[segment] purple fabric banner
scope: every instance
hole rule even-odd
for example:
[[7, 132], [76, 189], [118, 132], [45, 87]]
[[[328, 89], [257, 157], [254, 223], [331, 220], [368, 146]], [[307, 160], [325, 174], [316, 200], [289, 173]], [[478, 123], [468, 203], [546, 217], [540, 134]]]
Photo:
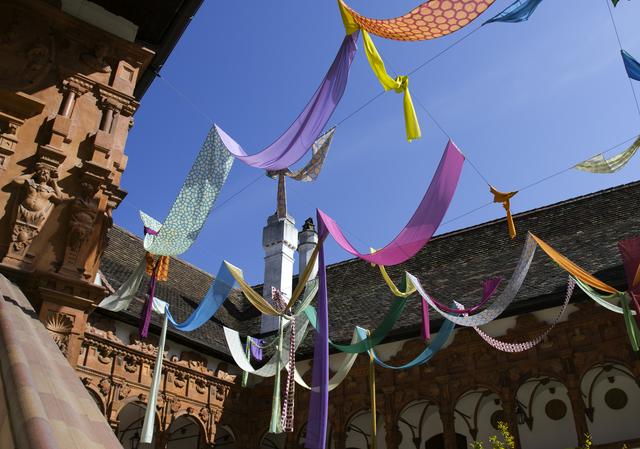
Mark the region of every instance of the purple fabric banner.
[[262, 361], [263, 359], [263, 352], [262, 345], [264, 344], [264, 340], [256, 338], [249, 342], [250, 346], [250, 351], [252, 356], [254, 360], [258, 361]]
[[640, 283], [634, 286], [634, 281], [637, 275], [640, 262], [640, 237], [634, 237], [619, 242], [618, 245], [619, 251], [622, 257], [629, 292], [640, 293]]
[[324, 223], [328, 231], [339, 245], [348, 252], [357, 257], [376, 265], [394, 265], [402, 263], [414, 256], [431, 238], [439, 226], [449, 206], [457, 187], [464, 161], [464, 157], [453, 142], [449, 140], [436, 172], [426, 193], [411, 219], [393, 241], [383, 248], [373, 253], [359, 253], [346, 238], [339, 226], [332, 218], [318, 209], [318, 223]]
[[[321, 246], [318, 259], [318, 269], [319, 287], [317, 299], [317, 323], [314, 341], [314, 352], [312, 378], [312, 386], [310, 394], [307, 428], [305, 443], [305, 449], [325, 449], [328, 417], [329, 367], [328, 332], [328, 300], [326, 278], [326, 271], [323, 246]], [[318, 240], [322, 242], [328, 231], [318, 215]]]
[[303, 111], [284, 134], [269, 146], [254, 155], [248, 155], [240, 145], [216, 125], [217, 130], [220, 137], [230, 153], [243, 162], [252, 167], [269, 170], [280, 170], [285, 169], [299, 160], [311, 149], [314, 142], [322, 133], [327, 123], [341, 99], [345, 90], [348, 79], [351, 64], [357, 49], [356, 45], [357, 33], [353, 33], [344, 37], [341, 47], [323, 81]]

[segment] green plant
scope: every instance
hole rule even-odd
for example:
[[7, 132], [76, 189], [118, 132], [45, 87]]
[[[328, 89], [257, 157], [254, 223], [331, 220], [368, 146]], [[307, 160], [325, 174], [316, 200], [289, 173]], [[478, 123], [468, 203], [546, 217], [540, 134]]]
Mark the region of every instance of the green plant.
[[[511, 433], [509, 428], [507, 424], [503, 422], [498, 422], [498, 429], [502, 437], [502, 442], [499, 437], [495, 435], [490, 437], [489, 440], [492, 449], [515, 449], [515, 439]], [[475, 441], [470, 445], [471, 449], [484, 449], [483, 443], [479, 441]]]

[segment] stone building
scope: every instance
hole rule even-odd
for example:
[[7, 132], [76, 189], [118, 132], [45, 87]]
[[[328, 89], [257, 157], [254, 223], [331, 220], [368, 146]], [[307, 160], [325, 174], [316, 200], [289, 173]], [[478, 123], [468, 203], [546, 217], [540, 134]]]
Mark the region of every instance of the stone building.
[[[126, 196], [119, 183], [126, 167], [125, 143], [140, 100], [201, 2], [196, 0], [124, 1], [94, 0], [0, 0], [0, 281], [0, 448], [138, 448], [156, 350], [158, 322], [154, 321], [150, 338], [141, 341], [136, 330], [145, 289], [129, 310], [117, 314], [95, 308], [98, 302], [126, 279], [144, 253], [140, 238], [112, 224], [111, 213]], [[466, 448], [473, 439], [487, 440], [499, 419], [509, 423], [522, 449], [563, 448], [578, 445], [589, 432], [597, 448], [640, 447], [640, 434], [634, 421], [640, 410], [640, 362], [630, 348], [622, 317], [593, 304], [576, 291], [561, 321], [541, 344], [525, 353], [507, 354], [488, 346], [471, 328], [458, 329], [446, 348], [425, 365], [400, 371], [377, 368], [378, 448]], [[295, 432], [281, 435], [267, 435], [272, 390], [270, 381], [253, 378], [245, 389], [224, 341], [222, 324], [252, 336], [273, 328], [235, 290], [220, 311], [204, 326], [191, 333], [169, 331], [156, 423], [154, 448], [302, 448], [309, 395], [297, 390]], [[609, 283], [622, 289], [626, 286], [616, 241], [639, 234], [640, 183], [632, 183], [515, 216], [521, 235], [511, 242], [503, 219], [437, 237], [411, 261], [388, 271], [397, 281], [405, 269], [419, 276], [438, 299], [478, 299], [483, 278], [512, 273], [527, 230], [531, 230]], [[331, 335], [336, 342], [348, 342], [355, 324], [373, 329], [394, 299], [375, 268], [359, 260], [348, 260], [328, 267]], [[484, 331], [506, 341], [525, 341], [545, 331], [564, 299], [567, 276], [542, 254], [538, 254], [516, 302]], [[370, 407], [367, 380], [368, 358], [360, 355], [348, 378], [330, 394], [329, 442], [332, 449], [371, 447]], [[263, 234], [266, 292], [272, 285], [287, 293], [295, 283], [295, 257], [303, 268], [318, 238], [308, 221], [299, 234], [292, 217], [280, 213], [268, 218]], [[211, 284], [212, 276], [178, 259], [171, 260], [169, 280], [158, 287], [157, 296], [169, 302], [173, 315], [180, 321], [190, 314]], [[420, 309], [418, 300], [411, 300], [394, 330], [377, 350], [384, 360], [395, 365], [411, 359], [426, 346], [419, 337]], [[311, 344], [306, 340], [298, 354], [299, 366], [308, 375]], [[442, 321], [432, 314], [432, 332], [437, 332]], [[339, 364], [342, 354], [332, 354], [332, 368]]]

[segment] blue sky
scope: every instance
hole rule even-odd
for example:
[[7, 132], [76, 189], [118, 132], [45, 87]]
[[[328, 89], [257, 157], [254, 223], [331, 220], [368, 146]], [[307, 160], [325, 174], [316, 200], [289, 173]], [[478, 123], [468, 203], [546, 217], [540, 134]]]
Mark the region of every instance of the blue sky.
[[[447, 139], [417, 102], [422, 103], [487, 179], [501, 191], [516, 190], [563, 169], [640, 133], [640, 119], [620, 56], [606, 0], [544, 0], [528, 23], [487, 25], [411, 76], [410, 86], [423, 132], [422, 140], [405, 142], [401, 96], [390, 91], [339, 126], [324, 168], [316, 183], [288, 183], [289, 210], [300, 226], [319, 207], [335, 218], [360, 250], [383, 246], [396, 235], [412, 214], [428, 186]], [[140, 234], [139, 208], [161, 220], [167, 213], [214, 119], [251, 154], [272, 142], [300, 112], [326, 72], [345, 34], [335, 1], [217, 2], [206, 0], [160, 73], [165, 80], [157, 79], [143, 99], [125, 149], [130, 159], [122, 182], [129, 195], [114, 214], [116, 224]], [[182, 258], [212, 273], [224, 258], [243, 268], [250, 282], [261, 283], [263, 270], [262, 229], [276, 205], [276, 183], [259, 171], [236, 161], [219, 199], [198, 241]], [[637, 179], [640, 158], [635, 158], [621, 172], [611, 175], [593, 175], [572, 170], [517, 194], [511, 205], [515, 213]], [[412, 70], [510, 4], [512, 0], [499, 0], [479, 19], [454, 34], [436, 40], [417, 42], [396, 42], [373, 37], [389, 69], [402, 74]], [[458, 189], [439, 234], [505, 216], [498, 203], [458, 218], [492, 199], [482, 178], [466, 162]], [[366, 61], [360, 40], [347, 90], [329, 125], [339, 122], [381, 90]], [[613, 12], [625, 50], [640, 56], [640, 35], [637, 31], [640, 3], [622, 0]], [[420, 0], [351, 0], [351, 5], [366, 16], [393, 17], [414, 8]], [[332, 243], [326, 248], [329, 263], [346, 259], [348, 255]]]

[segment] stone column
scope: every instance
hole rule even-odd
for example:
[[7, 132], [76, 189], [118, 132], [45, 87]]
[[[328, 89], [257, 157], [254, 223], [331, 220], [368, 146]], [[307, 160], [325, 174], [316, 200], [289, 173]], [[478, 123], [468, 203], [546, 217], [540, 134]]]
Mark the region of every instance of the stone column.
[[444, 445], [445, 449], [457, 449], [456, 433], [455, 428], [455, 421], [453, 405], [446, 403], [440, 406], [439, 411], [440, 416], [443, 426]]
[[[294, 263], [294, 255], [298, 245], [298, 232], [293, 218], [289, 216], [279, 218], [277, 213], [268, 218], [267, 225], [263, 229], [263, 247], [265, 251], [265, 269], [264, 274], [263, 297], [271, 303], [271, 288], [274, 287], [290, 298], [292, 291], [292, 282]], [[278, 318], [262, 315], [261, 332], [269, 332], [278, 328]]]
[[581, 447], [585, 442], [585, 434], [589, 433], [585, 409], [585, 406], [578, 379], [571, 378], [567, 382], [568, 395], [569, 397], [574, 418], [575, 427], [579, 444]]
[[[299, 275], [303, 272], [309, 264], [311, 256], [318, 243], [318, 236], [312, 218], [308, 218], [303, 225], [302, 230], [298, 235], [298, 239], [299, 243], [298, 247], [299, 261]], [[314, 279], [317, 275], [318, 269], [317, 260], [316, 260], [309, 279]]]
[[516, 393], [509, 391], [502, 400], [502, 405], [504, 414], [504, 418], [509, 428], [511, 434], [514, 438], [515, 442], [515, 449], [521, 449], [520, 439], [516, 413]]

